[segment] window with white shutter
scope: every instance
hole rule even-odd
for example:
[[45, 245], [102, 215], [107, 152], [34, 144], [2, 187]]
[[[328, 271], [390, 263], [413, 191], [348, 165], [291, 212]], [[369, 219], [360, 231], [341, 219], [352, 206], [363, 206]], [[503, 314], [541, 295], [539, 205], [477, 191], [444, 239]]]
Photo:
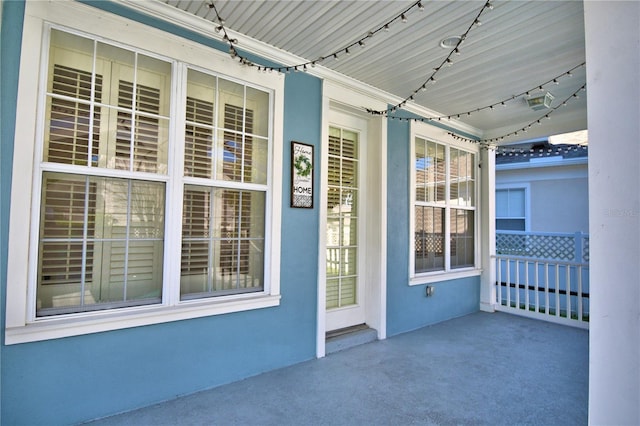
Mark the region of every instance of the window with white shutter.
[[476, 263], [476, 186], [475, 153], [417, 136], [413, 140], [412, 203], [413, 210], [411, 219], [413, 239], [412, 244], [412, 277], [428, 274], [441, 273], [467, 268], [474, 268]]
[[181, 299], [187, 299], [264, 290], [265, 203], [267, 187], [261, 182], [266, 172], [263, 168], [266, 163], [266, 150], [254, 150], [254, 146], [266, 146], [267, 140], [257, 133], [254, 124], [255, 109], [264, 115], [266, 98], [237, 83], [190, 69], [188, 73], [187, 102], [185, 133], [185, 150], [182, 234], [181, 281]]
[[[28, 82], [41, 81], [38, 100], [22, 95], [25, 101], [16, 118], [17, 155], [35, 161], [25, 165], [27, 181], [12, 181], [11, 217], [15, 219], [30, 211], [28, 220], [11, 220], [10, 247], [17, 248], [7, 271], [12, 284], [7, 290], [8, 306], [5, 335], [7, 344], [26, 342], [274, 306], [279, 304], [280, 234], [280, 220], [282, 176], [282, 126], [284, 79], [281, 75], [258, 75], [223, 59], [225, 55], [203, 45], [165, 34], [163, 47], [139, 35], [147, 32], [101, 17], [94, 36], [71, 29], [76, 23], [62, 12], [50, 17], [48, 3], [30, 5], [40, 23], [31, 27], [43, 47], [25, 50], [20, 76], [29, 75]], [[74, 2], [56, 5], [57, 10], [76, 7]], [[119, 26], [117, 41], [112, 41], [116, 32], [102, 23]], [[22, 135], [22, 129], [31, 129], [35, 138]], [[29, 243], [15, 239], [29, 234]], [[30, 86], [21, 80], [21, 89]]]
[[[133, 178], [128, 173], [142, 171], [152, 173], [166, 169], [166, 143], [161, 142], [163, 122], [168, 122], [167, 111], [162, 111], [161, 96], [169, 97], [170, 66], [164, 62], [53, 29], [50, 56], [45, 143], [42, 167], [42, 195], [38, 260], [37, 317], [160, 302], [162, 295], [162, 276], [165, 194], [164, 181]], [[105, 172], [106, 169], [124, 170], [120, 172]], [[151, 82], [155, 87], [143, 85]]]

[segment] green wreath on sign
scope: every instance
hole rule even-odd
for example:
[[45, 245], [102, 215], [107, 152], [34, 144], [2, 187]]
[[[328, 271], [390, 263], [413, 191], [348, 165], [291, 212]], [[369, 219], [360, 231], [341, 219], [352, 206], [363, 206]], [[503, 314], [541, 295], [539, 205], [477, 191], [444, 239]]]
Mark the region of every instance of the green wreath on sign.
[[309, 176], [312, 170], [312, 165], [310, 160], [306, 155], [301, 154], [295, 158], [294, 167], [298, 175], [302, 177], [306, 177]]

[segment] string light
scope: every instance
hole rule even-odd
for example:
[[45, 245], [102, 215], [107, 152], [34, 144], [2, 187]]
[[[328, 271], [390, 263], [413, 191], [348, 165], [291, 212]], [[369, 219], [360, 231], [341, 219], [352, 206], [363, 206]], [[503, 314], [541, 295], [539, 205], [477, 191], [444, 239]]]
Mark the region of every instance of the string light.
[[[348, 55], [353, 47], [358, 46], [364, 48], [366, 41], [374, 36], [381, 31], [386, 32], [390, 31], [390, 26], [397, 21], [405, 23], [408, 21], [407, 14], [415, 8], [424, 11], [422, 0], [419, 0], [414, 3], [395, 16], [357, 40], [335, 51], [311, 61], [304, 62], [296, 65], [289, 65], [292, 67], [299, 67], [303, 69], [307, 66], [315, 67], [316, 64], [320, 63], [329, 58], [338, 59], [339, 55], [343, 53]], [[232, 49], [232, 58], [238, 57], [242, 58], [241, 62], [246, 65], [257, 68], [259, 67], [263, 70], [282, 72], [284, 68], [280, 67], [272, 67], [261, 65], [259, 66], [251, 61], [241, 56], [236, 50], [234, 45], [238, 44], [237, 39], [230, 39], [224, 25], [224, 21], [220, 16], [213, 0], [208, 5], [209, 8], [214, 10], [218, 24], [216, 27], [216, 32], [223, 32], [223, 40], [227, 42]]]
[[551, 148], [536, 148], [532, 147], [528, 149], [521, 147], [518, 148], [514, 147], [494, 147], [491, 149], [496, 151], [496, 155], [512, 157], [513, 156], [526, 158], [529, 157], [558, 156], [568, 154], [571, 152], [588, 151], [588, 145], [562, 145]]
[[[450, 119], [452, 116], [457, 117], [464, 115], [470, 116], [471, 114], [487, 110], [493, 111], [498, 106], [506, 107], [507, 103], [518, 99], [524, 96], [528, 96], [535, 90], [545, 89], [543, 87], [551, 83], [559, 83], [558, 79], [562, 78], [566, 76], [577, 69], [586, 65], [586, 63], [584, 62], [574, 67], [568, 72], [564, 72], [554, 78], [548, 80], [541, 84], [535, 85], [534, 88], [527, 90], [515, 95], [513, 95], [501, 100], [485, 106], [458, 113], [425, 118], [424, 120], [434, 121], [432, 120]], [[423, 85], [420, 90], [422, 91], [426, 90], [427, 84], [429, 82], [434, 83], [437, 81], [432, 77], [428, 82]], [[397, 105], [387, 112], [395, 112], [395, 110], [398, 106]], [[566, 107], [566, 101], [562, 103]]]
[[[567, 106], [567, 101], [574, 99], [574, 94], [587, 89], [585, 84], [559, 105], [555, 107], [550, 111], [527, 125], [510, 133], [497, 137], [489, 139], [475, 139], [462, 136], [452, 132], [448, 132], [449, 136], [457, 140], [478, 145], [483, 149], [493, 150], [497, 149], [497, 143], [511, 136], [516, 136], [521, 133], [525, 133], [535, 124], [542, 125], [542, 119], [551, 119], [551, 114], [561, 107]], [[446, 116], [425, 118], [421, 117], [400, 117], [389, 115], [386, 116], [392, 120], [404, 121], [408, 122], [413, 121], [417, 121], [425, 123], [429, 123], [433, 121], [440, 121], [444, 119], [451, 120], [452, 117], [460, 117], [462, 114], [454, 114]], [[370, 113], [374, 115], [386, 115], [385, 112], [372, 110]], [[389, 109], [393, 111], [400, 108], [399, 104]]]
[[496, 143], [512, 136], [517, 136], [519, 132], [524, 132], [534, 124], [542, 124], [542, 119], [551, 119], [551, 114], [560, 108], [566, 106], [568, 101], [576, 98], [577, 93], [585, 89], [586, 89], [586, 83], [582, 86], [559, 105], [555, 107], [549, 112], [525, 126], [524, 127], [507, 134], [494, 138], [478, 140], [468, 138], [457, 135], [453, 132], [449, 132], [449, 135], [453, 137], [454, 139], [466, 141], [479, 144], [482, 146], [488, 147], [495, 146]]
[[225, 27], [225, 21], [220, 15], [213, 1], [207, 5], [209, 8], [214, 10], [218, 24], [216, 27], [216, 32], [223, 34], [223, 39], [229, 46], [229, 52], [232, 58], [234, 59], [239, 57], [241, 64], [245, 64], [245, 61], [248, 62], [247, 60], [239, 55], [236, 50], [234, 46], [238, 44], [238, 40], [230, 38]]
[[[432, 73], [427, 79], [425, 83], [421, 85], [402, 101], [396, 105], [396, 107], [407, 102], [410, 98], [419, 92], [426, 83], [431, 82], [435, 82], [435, 75], [446, 65], [452, 64], [451, 57], [454, 53], [456, 55], [460, 54], [459, 47], [465, 40], [470, 31], [475, 27], [481, 25], [480, 18], [485, 10], [492, 10], [493, 6], [489, 0], [487, 0], [470, 25], [465, 32], [461, 35], [460, 39], [454, 47], [438, 67], [436, 67]], [[366, 109], [370, 114], [377, 115], [387, 115], [392, 109], [382, 110], [374, 110]]]
[[[237, 39], [229, 37], [225, 25], [225, 21], [220, 15], [213, 1], [207, 6], [214, 10], [218, 23], [215, 28], [216, 33], [222, 33], [222, 38], [229, 46], [229, 53], [233, 59], [238, 59], [241, 65], [255, 67], [258, 71], [271, 72], [276, 71], [290, 73], [292, 68], [295, 72], [308, 70], [308, 66], [315, 67], [317, 63], [322, 62], [328, 58], [339, 59], [339, 54], [343, 53], [348, 56], [352, 53], [349, 49], [355, 46], [365, 48], [365, 42], [380, 31], [389, 32], [391, 24], [399, 20], [405, 24], [408, 20], [406, 14], [416, 7], [422, 12], [424, 8], [421, 1], [417, 1], [402, 12], [356, 41], [327, 55], [319, 57], [315, 60], [285, 67], [273, 67], [258, 65], [240, 55], [235, 47], [238, 43]], [[452, 66], [451, 55], [460, 55], [460, 46], [465, 40], [470, 31], [475, 27], [482, 25], [480, 18], [485, 10], [493, 10], [494, 7], [490, 0], [487, 0], [467, 30], [463, 33], [458, 42], [439, 66], [435, 68], [427, 80], [402, 101], [386, 110], [366, 110], [373, 115], [384, 115], [393, 120], [417, 121], [428, 122], [435, 120], [440, 121], [445, 118], [450, 120], [453, 115], [458, 118], [462, 115], [467, 115], [487, 109], [493, 110], [496, 105], [506, 106], [507, 102], [529, 94], [532, 89], [487, 106], [460, 113], [443, 116], [426, 118], [406, 118], [391, 116], [388, 112], [393, 112], [405, 106], [409, 101], [414, 101], [416, 93], [427, 90], [427, 84], [436, 82], [435, 75], [445, 66]], [[495, 143], [522, 132], [526, 132], [535, 123], [541, 124], [541, 118], [551, 119], [550, 114], [559, 108], [567, 105], [567, 101], [578, 98], [578, 92], [585, 90], [586, 84], [550, 112], [526, 126], [508, 134], [495, 138], [482, 140], [463, 137], [451, 132], [449, 134], [456, 139], [473, 143], [488, 149], [496, 149]], [[544, 86], [550, 83], [559, 84], [559, 78], [565, 76], [572, 77], [575, 69], [585, 65], [583, 63], [535, 88], [539, 90], [544, 90]]]

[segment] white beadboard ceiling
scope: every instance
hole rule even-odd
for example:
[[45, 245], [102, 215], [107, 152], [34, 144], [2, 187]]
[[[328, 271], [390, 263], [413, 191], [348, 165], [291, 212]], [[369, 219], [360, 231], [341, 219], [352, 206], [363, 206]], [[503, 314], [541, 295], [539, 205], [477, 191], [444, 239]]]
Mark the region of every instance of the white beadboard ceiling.
[[[452, 55], [453, 64], [442, 68], [436, 75], [437, 81], [416, 94], [412, 104], [448, 116], [469, 126], [485, 139], [501, 136], [525, 127], [552, 110], [532, 111], [522, 96], [494, 109], [466, 114], [457, 119], [457, 114], [482, 108], [532, 89], [561, 75], [557, 82], [543, 86], [555, 97], [551, 107], [559, 106], [586, 82], [586, 68], [581, 66], [569, 76], [564, 73], [585, 62], [583, 1], [495, 1], [492, 9], [486, 8], [480, 16], [481, 25], [472, 27], [460, 49], [460, 55]], [[389, 21], [412, 5], [416, 1], [326, 0], [213, 0], [229, 30], [309, 61], [324, 57], [349, 45]], [[321, 62], [322, 66], [402, 99], [414, 94], [452, 50], [439, 47], [442, 39], [464, 33], [484, 6], [485, 1], [441, 1], [423, 0], [423, 12], [416, 7], [406, 14], [407, 22], [394, 21], [388, 32], [381, 31], [366, 41], [364, 48], [352, 48], [349, 55], [340, 54], [340, 60], [328, 59]], [[505, 139], [502, 144], [587, 128], [586, 91], [581, 91], [578, 98], [573, 98], [526, 132]], [[214, 28], [215, 15], [207, 0], [162, 0], [167, 4], [202, 19]], [[243, 38], [239, 36], [240, 44], [236, 47], [241, 51]], [[295, 61], [282, 65], [296, 65]]]

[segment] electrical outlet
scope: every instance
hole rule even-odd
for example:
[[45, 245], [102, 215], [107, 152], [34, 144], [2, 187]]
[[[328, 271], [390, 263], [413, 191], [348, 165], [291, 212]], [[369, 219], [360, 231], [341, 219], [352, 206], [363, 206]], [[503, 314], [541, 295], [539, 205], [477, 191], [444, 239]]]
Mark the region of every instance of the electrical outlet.
[[435, 289], [435, 287], [433, 286], [427, 286], [426, 289], [426, 296], [429, 297], [433, 296]]

